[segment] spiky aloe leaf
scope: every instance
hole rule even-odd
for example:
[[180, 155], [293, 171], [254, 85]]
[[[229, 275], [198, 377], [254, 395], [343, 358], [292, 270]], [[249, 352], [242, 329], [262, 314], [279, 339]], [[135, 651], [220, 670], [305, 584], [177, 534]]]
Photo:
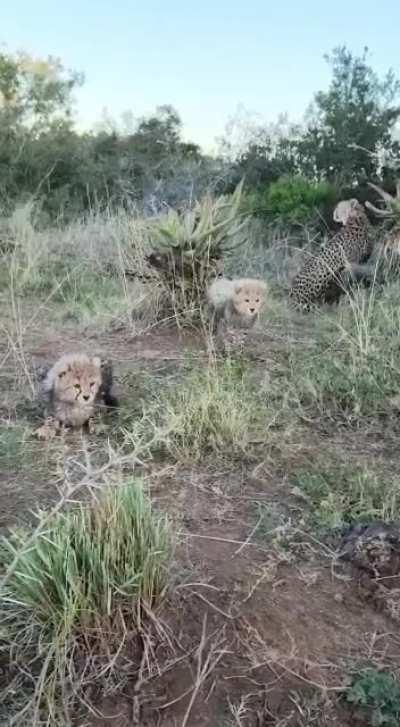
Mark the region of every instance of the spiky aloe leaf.
[[231, 250], [241, 245], [245, 241], [246, 235], [245, 231], [246, 221], [239, 222], [238, 217], [243, 185], [243, 180], [231, 195], [225, 195], [214, 199], [208, 194], [191, 209], [180, 212], [171, 209], [167, 215], [150, 228], [154, 247], [165, 255], [169, 250], [174, 251], [174, 255], [179, 251], [186, 259], [197, 260], [198, 265], [204, 258], [209, 266], [210, 261], [221, 255], [224, 250]]

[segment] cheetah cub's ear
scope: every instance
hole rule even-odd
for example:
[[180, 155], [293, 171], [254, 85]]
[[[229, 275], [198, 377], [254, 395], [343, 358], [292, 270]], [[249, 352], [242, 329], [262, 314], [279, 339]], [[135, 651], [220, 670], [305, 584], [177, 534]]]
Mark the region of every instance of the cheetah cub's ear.
[[264, 281], [257, 279], [241, 279], [236, 282], [234, 286], [234, 290], [235, 294], [239, 295], [244, 288], [248, 288], [250, 290], [255, 294], [265, 295], [267, 291], [267, 285]]

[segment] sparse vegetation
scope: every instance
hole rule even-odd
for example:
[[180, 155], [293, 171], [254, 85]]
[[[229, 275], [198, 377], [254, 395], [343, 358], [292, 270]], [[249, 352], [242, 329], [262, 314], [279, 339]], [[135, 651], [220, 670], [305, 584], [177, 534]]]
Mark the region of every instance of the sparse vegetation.
[[181, 380], [158, 398], [153, 415], [158, 423], [160, 443], [167, 452], [179, 461], [198, 462], [203, 458], [212, 455], [233, 458], [248, 456], [251, 450], [251, 442], [261, 435], [267, 438], [267, 429], [271, 419], [265, 404], [259, 401], [249, 376], [239, 363], [228, 359], [225, 363], [212, 363], [203, 369], [194, 368]]
[[[400, 289], [398, 283], [379, 291], [374, 286], [368, 295], [362, 289], [348, 302], [339, 308], [338, 315], [333, 318], [325, 315], [317, 316], [312, 336], [313, 340], [311, 347], [294, 349], [291, 355], [294, 395], [309, 412], [312, 407], [327, 416], [339, 412], [351, 419], [360, 415], [390, 412], [390, 399], [398, 393], [400, 386], [399, 368], [397, 362], [400, 331], [400, 323], [398, 302]], [[325, 353], [324, 357], [320, 355], [322, 349]]]
[[400, 515], [400, 490], [397, 478], [393, 481], [389, 481], [383, 476], [366, 471], [352, 469], [345, 465], [340, 466], [324, 467], [322, 463], [309, 470], [301, 470], [294, 474], [293, 481], [296, 492], [303, 496], [310, 509], [311, 522], [319, 529], [325, 531], [340, 530], [345, 526], [353, 523], [380, 520], [390, 522], [397, 519]]

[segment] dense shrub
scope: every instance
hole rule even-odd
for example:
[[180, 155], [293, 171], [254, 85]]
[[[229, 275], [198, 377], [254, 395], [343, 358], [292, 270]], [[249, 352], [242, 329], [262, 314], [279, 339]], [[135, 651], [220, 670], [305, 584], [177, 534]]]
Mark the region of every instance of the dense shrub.
[[294, 224], [305, 224], [313, 221], [319, 213], [323, 213], [327, 207], [334, 202], [336, 193], [333, 187], [326, 183], [312, 183], [301, 177], [287, 177], [279, 180], [271, 185], [266, 194], [265, 208], [272, 217], [285, 223]]
[[326, 183], [309, 183], [305, 178], [297, 176], [291, 177], [287, 176], [261, 189], [247, 190], [243, 196], [241, 206], [242, 214], [250, 216], [259, 221], [265, 229], [265, 238], [269, 238], [269, 231], [273, 229], [282, 233], [296, 234], [296, 244], [301, 247], [299, 236], [307, 225], [310, 232], [325, 232], [327, 227], [332, 222], [332, 211], [339, 198], [339, 190]]

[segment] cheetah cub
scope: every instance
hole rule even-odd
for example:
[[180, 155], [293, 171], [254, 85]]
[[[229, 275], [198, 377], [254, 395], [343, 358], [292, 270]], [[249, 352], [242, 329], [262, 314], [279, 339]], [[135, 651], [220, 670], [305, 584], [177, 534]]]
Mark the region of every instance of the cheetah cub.
[[267, 287], [264, 281], [248, 278], [232, 280], [222, 277], [214, 280], [207, 290], [207, 299], [211, 316], [212, 331], [221, 334], [228, 327], [246, 329], [252, 328], [256, 321], [266, 298]]
[[36, 432], [37, 437], [43, 439], [50, 439], [61, 429], [65, 427], [88, 427], [89, 431], [93, 431], [93, 418], [96, 410], [102, 402], [107, 406], [117, 406], [117, 401], [112, 394], [113, 376], [111, 362], [102, 362], [98, 356], [90, 357], [85, 354], [68, 354], [63, 356], [48, 370], [43, 379], [41, 390], [49, 415], [44, 424]]

